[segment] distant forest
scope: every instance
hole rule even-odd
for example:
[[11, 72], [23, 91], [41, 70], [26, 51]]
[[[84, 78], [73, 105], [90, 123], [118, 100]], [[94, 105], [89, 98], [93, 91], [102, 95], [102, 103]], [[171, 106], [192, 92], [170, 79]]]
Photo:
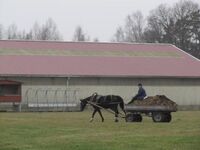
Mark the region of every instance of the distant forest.
[[[126, 16], [124, 24], [118, 27], [112, 37], [112, 42], [119, 42], [142, 43], [168, 43], [173, 44], [196, 57], [200, 59], [200, 8], [199, 4], [194, 2], [191, 0], [181, 0], [172, 6], [164, 4], [159, 5], [158, 7], [150, 11], [149, 15], [146, 17], [143, 16], [142, 12], [138, 11], [134, 12]], [[38, 24], [36, 21], [28, 33], [26, 30], [19, 31], [15, 24], [11, 24], [9, 27], [5, 27], [0, 23], [0, 39], [10, 39], [33, 40], [63, 40], [62, 35], [59, 31], [56, 24], [53, 19], [49, 18], [44, 24]], [[85, 33], [81, 26], [77, 26], [74, 32], [74, 36], [72, 37], [72, 41], [90, 41], [99, 42], [98, 37], [91, 40], [90, 36]]]

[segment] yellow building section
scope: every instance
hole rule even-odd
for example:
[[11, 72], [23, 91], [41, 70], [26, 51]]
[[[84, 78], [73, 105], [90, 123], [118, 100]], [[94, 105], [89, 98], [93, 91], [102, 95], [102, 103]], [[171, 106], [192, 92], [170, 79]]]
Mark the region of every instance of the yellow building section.
[[174, 51], [155, 51], [151, 50], [147, 51], [133, 50], [135, 51], [129, 50], [106, 50], [108, 51], [100, 50], [77, 50], [55, 50], [51, 49], [45, 50], [38, 50], [20, 49], [0, 49], [0, 55], [4, 55], [4, 56], [8, 55], [23, 56], [87, 56], [106, 57], [181, 57], [179, 53]]

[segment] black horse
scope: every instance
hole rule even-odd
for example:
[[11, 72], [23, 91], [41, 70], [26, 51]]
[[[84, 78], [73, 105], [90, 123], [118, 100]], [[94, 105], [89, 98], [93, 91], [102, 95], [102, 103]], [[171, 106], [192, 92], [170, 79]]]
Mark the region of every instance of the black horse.
[[[118, 106], [120, 106], [120, 107], [125, 114], [124, 105], [124, 103], [122, 98], [120, 96], [112, 95], [103, 96], [99, 95], [96, 93], [93, 94], [93, 95], [84, 99], [80, 100], [81, 101], [80, 106], [81, 111], [83, 111], [86, 105], [89, 104], [94, 108], [94, 110], [92, 114], [92, 118], [91, 118], [90, 122], [92, 122], [96, 113], [97, 112], [98, 112], [102, 120], [103, 123], [104, 121], [104, 119], [100, 109], [104, 108], [107, 109], [111, 109], [115, 114], [115, 122], [118, 122], [118, 114], [119, 116]], [[98, 107], [99, 106], [101, 107]]]

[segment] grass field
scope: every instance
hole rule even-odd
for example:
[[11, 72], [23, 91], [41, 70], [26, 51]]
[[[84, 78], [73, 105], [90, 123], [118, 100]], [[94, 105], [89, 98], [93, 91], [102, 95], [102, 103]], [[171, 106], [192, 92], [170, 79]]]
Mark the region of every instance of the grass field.
[[122, 120], [115, 124], [113, 116], [104, 111], [105, 122], [101, 124], [99, 116], [97, 116], [92, 124], [88, 122], [92, 111], [87, 111], [85, 112], [54, 113], [0, 113], [0, 150], [91, 150], [147, 150], [200, 150], [200, 111], [189, 111], [173, 113], [173, 119], [171, 123], [153, 123], [150, 118], [145, 117], [142, 123], [127, 123]]

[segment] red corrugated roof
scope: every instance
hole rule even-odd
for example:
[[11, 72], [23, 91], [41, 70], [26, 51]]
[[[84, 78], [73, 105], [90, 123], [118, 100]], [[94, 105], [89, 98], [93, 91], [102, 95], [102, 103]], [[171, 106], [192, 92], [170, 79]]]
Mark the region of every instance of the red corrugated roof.
[[26, 41], [4, 40], [0, 40], [0, 76], [112, 76], [149, 77], [147, 76], [156, 77], [200, 77], [200, 61], [198, 60], [174, 46], [169, 44], [139, 44], [117, 43], [101, 43], [79, 42], [62, 42], [40, 41]]

